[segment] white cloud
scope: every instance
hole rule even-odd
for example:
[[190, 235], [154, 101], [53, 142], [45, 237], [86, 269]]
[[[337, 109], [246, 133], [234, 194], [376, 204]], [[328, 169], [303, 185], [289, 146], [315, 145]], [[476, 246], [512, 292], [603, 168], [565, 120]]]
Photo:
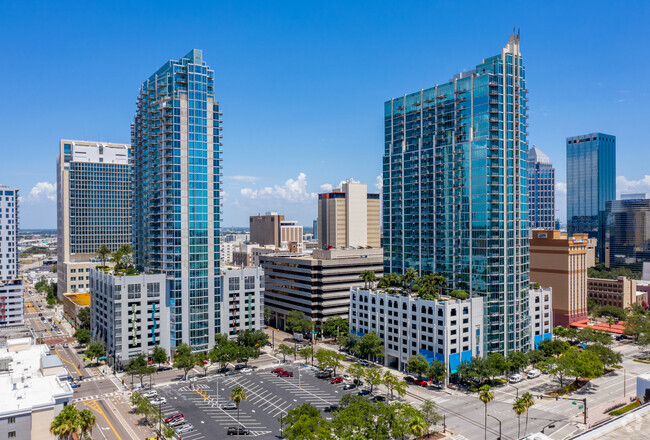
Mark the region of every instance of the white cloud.
[[56, 185], [52, 183], [46, 182], [38, 182], [30, 191], [28, 196], [28, 200], [33, 201], [56, 201]]
[[643, 193], [650, 194], [650, 175], [645, 175], [644, 177], [638, 180], [630, 180], [623, 176], [618, 176], [616, 180], [617, 198], [622, 194], [639, 193]]
[[555, 187], [556, 197], [557, 195], [566, 196], [567, 191], [567, 187], [565, 182], [556, 182]]
[[260, 180], [260, 177], [256, 176], [237, 175], [235, 176], [225, 176], [226, 179], [231, 179], [237, 181], [249, 183], [255, 183]]
[[379, 193], [383, 192], [382, 191], [383, 184], [383, 180], [382, 175], [378, 175], [376, 179], [376, 181], [375, 186]]
[[265, 187], [261, 189], [244, 188], [240, 190], [240, 194], [251, 199], [277, 199], [292, 202], [301, 202], [316, 199], [318, 194], [308, 192], [306, 189], [307, 185], [306, 174], [301, 172], [298, 176], [296, 180], [292, 179], [288, 179], [282, 186], [278, 185], [271, 187]]
[[320, 187], [321, 191], [326, 192], [331, 192], [333, 189], [333, 185], [328, 183], [320, 185]]

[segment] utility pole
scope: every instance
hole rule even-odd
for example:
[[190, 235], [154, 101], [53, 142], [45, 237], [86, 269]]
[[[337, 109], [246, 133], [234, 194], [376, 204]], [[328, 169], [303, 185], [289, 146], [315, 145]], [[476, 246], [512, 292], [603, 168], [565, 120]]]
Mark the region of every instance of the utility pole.
[[623, 368], [624, 376], [624, 398], [626, 395], [626, 372], [625, 368]]
[[502, 423], [499, 419], [492, 415], [488, 414], [487, 413], [488, 417], [494, 418], [499, 424], [499, 435], [497, 439], [497, 440], [501, 440], [502, 436]]
[[587, 425], [587, 417], [588, 413], [587, 406], [587, 399], [585, 398], [583, 399], [584, 405], [584, 424]]

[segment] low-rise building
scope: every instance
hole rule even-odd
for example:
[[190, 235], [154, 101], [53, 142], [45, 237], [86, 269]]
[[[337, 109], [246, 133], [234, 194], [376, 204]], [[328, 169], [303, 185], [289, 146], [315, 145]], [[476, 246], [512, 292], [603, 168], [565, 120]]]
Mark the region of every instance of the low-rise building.
[[460, 362], [471, 360], [473, 356], [483, 357], [484, 320], [483, 299], [479, 296], [463, 300], [445, 296], [438, 300], [430, 300], [399, 294], [400, 289], [376, 290], [366, 290], [354, 287], [350, 292], [349, 324], [351, 332], [359, 336], [374, 331], [384, 342], [384, 365], [401, 370], [405, 368], [409, 358], [414, 355], [422, 355], [429, 361], [438, 360], [446, 365], [448, 374], [455, 373]]
[[63, 312], [65, 319], [69, 321], [74, 328], [79, 328], [81, 324], [78, 318], [78, 315], [81, 309], [90, 307], [90, 293], [86, 292], [87, 293], [71, 293], [63, 295]]
[[234, 267], [224, 267], [222, 271], [222, 285], [223, 299], [221, 303], [221, 333], [227, 333], [229, 337], [236, 337], [238, 332], [246, 330], [262, 330], [264, 325], [264, 273], [261, 267], [248, 267], [244, 268]]
[[552, 339], [553, 322], [552, 287], [545, 288], [531, 285], [529, 292], [529, 306], [531, 333], [531, 340], [534, 344], [534, 349], [545, 339]]
[[46, 345], [32, 345], [29, 338], [8, 341], [6, 347], [0, 348], [0, 393], [3, 397], [0, 401], [0, 438], [21, 440], [40, 439], [57, 439], [49, 430], [54, 417], [73, 399], [73, 391], [69, 383], [63, 379], [68, 376], [59, 357], [50, 355]]
[[608, 279], [588, 278], [588, 298], [593, 300], [597, 305], [602, 306], [609, 305], [624, 308], [630, 307], [634, 304], [638, 303], [642, 305], [647, 302], [647, 293], [641, 290], [637, 291], [637, 281], [622, 276], [615, 279]]
[[170, 353], [170, 306], [173, 306], [173, 298], [168, 305], [166, 300], [167, 284], [166, 274], [117, 275], [92, 269], [90, 274], [91, 318], [91, 331], [94, 340], [101, 342], [105, 348], [110, 362], [124, 363], [141, 353], [148, 354], [157, 344]]
[[7, 281], [0, 281], [0, 327], [11, 326], [19, 326], [24, 323], [23, 304], [23, 286], [21, 278]]

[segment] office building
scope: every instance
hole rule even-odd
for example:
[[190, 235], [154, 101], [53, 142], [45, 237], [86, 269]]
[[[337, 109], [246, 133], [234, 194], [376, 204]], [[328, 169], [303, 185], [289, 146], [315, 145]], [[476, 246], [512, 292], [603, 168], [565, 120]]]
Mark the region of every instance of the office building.
[[382, 249], [344, 249], [314, 250], [311, 255], [297, 255], [285, 254], [260, 256], [260, 263], [265, 273], [265, 291], [264, 298], [265, 306], [271, 310], [271, 323], [278, 328], [284, 328], [289, 311], [297, 310], [303, 312], [307, 318], [319, 325], [328, 318], [338, 316], [346, 318], [348, 314], [350, 296], [349, 289], [355, 287], [361, 287], [365, 284], [360, 277], [361, 272], [368, 270], [374, 271], [378, 279], [382, 275]]
[[384, 365], [404, 371], [410, 356], [422, 355], [429, 361], [437, 360], [444, 363], [448, 374], [455, 374], [461, 361], [469, 361], [474, 356], [483, 357], [484, 315], [483, 299], [478, 297], [462, 300], [444, 296], [439, 300], [428, 300], [387, 291], [352, 288], [350, 292], [350, 306], [349, 315], [350, 331], [359, 336], [373, 331], [384, 341]]
[[72, 404], [73, 390], [66, 379], [68, 374], [59, 356], [51, 355], [46, 345], [33, 345], [30, 338], [8, 339], [6, 346], [0, 347], [0, 392], [4, 398], [0, 400], [0, 438], [22, 440], [41, 439], [54, 440], [59, 438], [50, 432], [50, 426], [55, 417], [67, 404]]
[[214, 95], [214, 71], [204, 62], [201, 50], [194, 49], [181, 59], [168, 61], [142, 83], [139, 94], [133, 130], [134, 186], [134, 244], [136, 265], [144, 270], [165, 273], [170, 279], [169, 296], [172, 348], [182, 342], [190, 345], [194, 350], [203, 351], [214, 346], [214, 335], [220, 332], [220, 283], [221, 169], [221, 116], [219, 104]]
[[531, 282], [539, 284], [543, 288], [552, 288], [553, 324], [568, 327], [573, 322], [587, 319], [587, 268], [588, 238], [587, 234], [576, 234], [572, 237], [557, 230], [550, 231], [544, 230], [533, 230], [530, 242], [530, 274]]
[[95, 251], [102, 245], [107, 246], [112, 253], [122, 245], [131, 243], [132, 235], [132, 202], [130, 145], [67, 140], [60, 140], [57, 162], [57, 273], [58, 277], [57, 288], [58, 295], [61, 300], [65, 293], [89, 292], [89, 270], [101, 264]]
[[319, 237], [318, 232], [318, 220], [314, 220], [313, 223], [313, 229], [312, 227], [313, 233], [313, 238], [314, 240], [318, 240]]
[[628, 308], [635, 304], [643, 305], [648, 303], [648, 292], [637, 288], [637, 281], [620, 276], [615, 279], [608, 279], [588, 278], [587, 282], [588, 298], [594, 301], [599, 306], [604, 306], [608, 305], [623, 308]]
[[280, 249], [288, 249], [293, 252], [303, 252], [303, 227], [297, 224], [297, 221], [291, 221], [283, 220], [280, 224]]
[[109, 363], [124, 364], [141, 353], [147, 354], [153, 351], [154, 346], [158, 345], [170, 353], [170, 334], [171, 326], [169, 305], [166, 300], [167, 284], [166, 274], [143, 274], [124, 276], [92, 269], [90, 273], [90, 289], [91, 331], [94, 340], [102, 343], [106, 350]]
[[328, 193], [319, 194], [318, 207], [318, 219], [317, 223], [319, 230], [317, 234], [319, 247], [323, 249], [332, 248], [363, 247], [370, 247], [377, 248], [381, 247], [380, 226], [380, 203], [379, 194], [367, 193], [367, 185], [349, 179], [338, 188]]
[[527, 90], [523, 60], [519, 45], [519, 35], [513, 34], [504, 48], [497, 55], [484, 59], [474, 70], [457, 74], [451, 81], [386, 101], [385, 106], [385, 143], [383, 163], [383, 228], [384, 272], [404, 273], [411, 266], [421, 274], [439, 272], [449, 280], [449, 289], [461, 289], [483, 298], [485, 310], [485, 352], [506, 352], [529, 349], [528, 300], [529, 271], [528, 266], [528, 190]]
[[547, 155], [545, 154], [534, 145], [529, 151], [528, 157], [529, 167], [528, 175], [529, 195], [529, 221], [531, 229], [544, 229], [553, 230], [555, 225], [555, 171]]
[[529, 290], [529, 307], [531, 331], [531, 336], [535, 349], [544, 339], [552, 339], [553, 322], [552, 291], [552, 287], [544, 287], [532, 286]]
[[572, 137], [566, 139], [567, 157], [566, 173], [567, 189], [567, 234], [586, 233], [590, 237], [599, 239], [599, 250], [603, 242], [598, 232], [606, 202], [616, 199], [616, 140], [615, 136], [599, 133], [593, 133], [585, 135]]
[[621, 196], [621, 200], [606, 201], [604, 216], [604, 230], [602, 235], [604, 242], [601, 248], [600, 260], [608, 267], [627, 267], [637, 272], [642, 272], [643, 263], [650, 260], [650, 201], [645, 194], [630, 194]]
[[264, 273], [261, 267], [246, 267], [242, 268], [232, 267], [225, 267], [222, 271], [223, 299], [221, 306], [221, 315], [224, 323], [228, 322], [223, 328], [228, 331], [228, 337], [235, 338], [239, 332], [246, 330], [263, 330], [264, 326]]
[[269, 246], [273, 246], [278, 249], [288, 249], [290, 243], [294, 243], [298, 247], [300, 252], [302, 251], [303, 233], [303, 228], [295, 221], [285, 220], [284, 215], [281, 215], [276, 212], [268, 212], [264, 215], [250, 216], [250, 242], [260, 245], [262, 247]]
[[22, 325], [24, 321], [23, 308], [23, 289], [22, 280], [18, 276], [18, 252], [17, 239], [19, 221], [18, 190], [0, 184], [0, 327], [7, 326]]

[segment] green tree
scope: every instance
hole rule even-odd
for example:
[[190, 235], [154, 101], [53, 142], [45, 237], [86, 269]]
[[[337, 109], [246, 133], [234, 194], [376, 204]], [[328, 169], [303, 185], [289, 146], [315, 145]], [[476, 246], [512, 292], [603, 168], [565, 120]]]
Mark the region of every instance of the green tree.
[[501, 353], [498, 352], [488, 353], [487, 362], [490, 369], [494, 372], [493, 375], [500, 375], [504, 373], [508, 368], [508, 364], [506, 360]]
[[370, 392], [373, 392], [375, 386], [379, 386], [381, 384], [383, 379], [381, 374], [381, 370], [377, 368], [366, 368], [364, 372], [364, 377], [366, 381], [370, 386]]
[[437, 425], [441, 421], [443, 420], [443, 416], [438, 413], [436, 405], [433, 400], [426, 400], [421, 406], [420, 410], [422, 414], [423, 419], [427, 424], [427, 434], [429, 431], [431, 426]]
[[592, 351], [585, 350], [581, 352], [577, 352], [577, 359], [572, 359], [573, 365], [571, 372], [575, 377], [591, 378], [600, 377], [603, 373], [603, 364], [596, 353]]
[[425, 375], [429, 367], [429, 363], [425, 357], [421, 355], [413, 355], [408, 359], [406, 367], [407, 372], [415, 374], [419, 377]]
[[271, 319], [271, 310], [267, 307], [265, 307], [264, 310], [264, 321], [266, 324], [270, 323]]
[[373, 287], [373, 283], [377, 280], [375, 272], [370, 270], [365, 270], [360, 273], [359, 277], [364, 281], [364, 288], [366, 289], [371, 288]]
[[587, 351], [593, 352], [598, 358], [602, 364], [606, 367], [616, 364], [622, 363], [622, 357], [621, 353], [615, 351], [610, 348], [598, 343], [590, 345], [587, 349]]
[[141, 388], [143, 385], [143, 379], [145, 376], [149, 376], [157, 372], [157, 369], [154, 367], [149, 365], [147, 360], [144, 354], [140, 353], [139, 355], [131, 359], [127, 365], [125, 369], [128, 374], [135, 377], [139, 377]]
[[410, 285], [411, 285], [417, 282], [418, 278], [419, 278], [418, 273], [414, 268], [411, 267], [410, 266], [402, 276], [403, 288], [408, 289]]
[[377, 286], [379, 288], [402, 287], [402, 281], [400, 276], [394, 273], [389, 273], [382, 276], [379, 280]]
[[244, 330], [243, 332], [239, 332], [237, 336], [237, 341], [240, 346], [247, 347], [260, 348], [266, 346], [269, 340], [269, 336], [262, 330]]
[[520, 438], [520, 434], [521, 416], [523, 414], [527, 411], [526, 405], [522, 397], [518, 398], [516, 398], [513, 404], [512, 408], [516, 415], [517, 415], [518, 423], [518, 433], [517, 438]]
[[54, 419], [50, 426], [50, 432], [62, 439], [66, 439], [76, 434], [83, 440], [92, 438], [92, 430], [96, 423], [95, 417], [90, 410], [79, 410], [73, 405], [66, 405], [63, 409]]
[[360, 357], [366, 359], [371, 357], [375, 359], [383, 356], [383, 349], [384, 343], [375, 332], [370, 332], [363, 335], [360, 339], [356, 350]]
[[240, 425], [240, 406], [241, 402], [247, 400], [247, 395], [243, 387], [237, 384], [232, 390], [230, 395], [230, 399], [236, 404], [237, 408], [237, 416], [238, 428]]
[[506, 359], [509, 372], [518, 372], [524, 369], [529, 363], [527, 356], [523, 353], [519, 351], [510, 351]]
[[77, 319], [79, 322], [79, 328], [86, 329], [90, 330], [90, 307], [81, 307], [78, 312], [77, 315]]
[[91, 339], [90, 332], [88, 329], [81, 328], [77, 330], [76, 330], [73, 336], [77, 339], [77, 343], [80, 345], [85, 345], [89, 343], [90, 343]]
[[109, 248], [106, 245], [102, 244], [96, 251], [97, 256], [100, 261], [101, 261], [102, 265], [101, 267], [106, 267], [106, 261], [108, 257], [111, 253]]
[[345, 355], [338, 353], [333, 350], [326, 350], [322, 349], [315, 352], [314, 356], [318, 364], [321, 369], [329, 368], [333, 369], [333, 374], [336, 375], [337, 369], [341, 369], [343, 366], [342, 361], [346, 359]]
[[176, 350], [174, 358], [174, 367], [184, 370], [184, 380], [187, 380], [187, 376], [189, 371], [194, 367], [196, 363], [196, 359], [194, 354], [193, 354], [190, 346], [184, 343], [181, 343], [176, 346]]
[[153, 362], [159, 365], [168, 361], [168, 356], [166, 350], [158, 345], [156, 345], [153, 350], [151, 358], [152, 358], [152, 362]]
[[92, 429], [96, 424], [96, 420], [94, 414], [89, 409], [85, 409], [78, 412], [78, 422], [80, 430], [81, 439], [92, 439]]
[[447, 371], [444, 363], [437, 360], [433, 360], [427, 369], [426, 374], [429, 379], [433, 381], [437, 384], [439, 384], [444, 381], [444, 380], [447, 375]]
[[281, 355], [283, 358], [283, 363], [287, 362], [286, 361], [286, 356], [295, 354], [296, 352], [295, 348], [284, 344], [279, 344], [275, 351], [276, 355]]
[[612, 341], [611, 336], [606, 332], [589, 328], [583, 328], [576, 332], [575, 339], [585, 342], [599, 343], [605, 345], [611, 345]]
[[105, 356], [105, 350], [102, 344], [98, 342], [93, 342], [88, 345], [88, 347], [85, 352], [85, 356], [91, 360], [98, 360], [98, 358]]
[[299, 350], [298, 353], [300, 357], [304, 359], [305, 364], [307, 364], [309, 360], [314, 354], [314, 349], [311, 347], [306, 347]]
[[330, 336], [335, 335], [343, 335], [348, 334], [349, 330], [348, 321], [338, 316], [334, 317], [330, 317], [322, 323], [321, 329], [324, 335]]
[[531, 350], [526, 354], [528, 361], [528, 363], [536, 367], [538, 363], [543, 362], [546, 357], [544, 352], [540, 350]]
[[527, 392], [522, 395], [521, 399], [522, 399], [526, 409], [526, 421], [525, 425], [524, 436], [526, 435], [528, 425], [529, 415], [529, 409], [535, 404], [535, 400], [530, 392]]
[[399, 380], [395, 375], [391, 373], [392, 372], [388, 370], [384, 372], [382, 380], [383, 385], [387, 388], [387, 398], [392, 399], [393, 393], [396, 387]]
[[339, 345], [345, 348], [349, 351], [354, 353], [357, 349], [360, 339], [356, 334], [351, 333], [347, 333], [347, 334], [339, 336], [339, 340], [337, 341]]
[[200, 367], [203, 371], [203, 377], [207, 376], [207, 371], [210, 366], [210, 358], [209, 353], [203, 352], [199, 352], [194, 355], [195, 360], [195, 364]]
[[353, 363], [346, 370], [348, 374], [354, 378], [352, 379], [358, 380], [362, 379], [365, 375], [365, 371], [367, 368], [362, 365], [357, 363]]
[[240, 352], [240, 347], [236, 341], [229, 340], [225, 335], [218, 334], [215, 338], [215, 345], [209, 353], [210, 362], [218, 362], [221, 368], [225, 368], [227, 364], [235, 361], [239, 358]]
[[387, 405], [380, 403], [374, 404], [366, 399], [356, 395], [348, 394], [343, 397], [340, 402], [340, 407], [330, 425], [332, 429], [332, 435], [327, 438], [370, 440], [388, 439], [389, 435], [389, 429], [386, 418], [388, 409]]
[[286, 330], [294, 332], [299, 333], [303, 333], [312, 332], [314, 323], [310, 320], [306, 318], [304, 313], [300, 311], [296, 310], [289, 311], [286, 321]]
[[538, 350], [541, 350], [544, 354], [545, 357], [556, 356], [561, 354], [567, 351], [570, 346], [568, 342], [556, 339], [551, 340], [547, 339], [539, 343]]
[[470, 298], [470, 294], [463, 290], [452, 290], [449, 295], [458, 299], [463, 300]]
[[483, 385], [479, 390], [479, 399], [484, 403], [485, 413], [484, 420], [484, 424], [485, 440], [487, 440], [487, 411], [488, 403], [492, 401], [495, 397], [493, 392], [491, 391], [491, 387], [488, 385]]
[[330, 438], [331, 429], [328, 423], [323, 417], [320, 410], [316, 408], [309, 403], [305, 403], [288, 411], [287, 415], [280, 418], [282, 433], [282, 438], [289, 440], [322, 440]]

